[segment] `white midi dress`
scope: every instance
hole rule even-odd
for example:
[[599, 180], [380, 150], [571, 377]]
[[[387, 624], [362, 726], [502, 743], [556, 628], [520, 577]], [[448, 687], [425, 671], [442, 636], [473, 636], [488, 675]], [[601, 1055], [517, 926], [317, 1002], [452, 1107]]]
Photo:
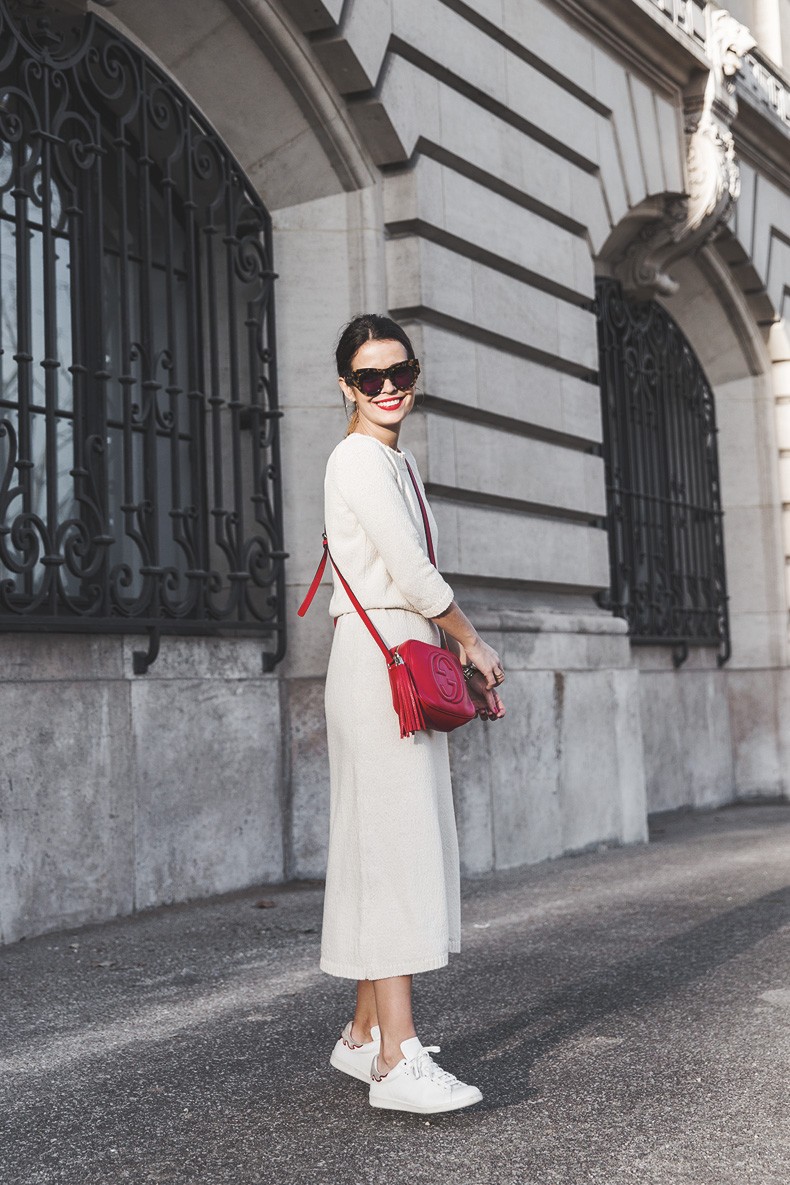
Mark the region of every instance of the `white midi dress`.
[[[375, 979], [432, 970], [448, 963], [448, 953], [460, 951], [460, 892], [459, 859], [446, 734], [430, 730], [402, 739], [392, 701], [386, 662], [334, 573], [329, 612], [336, 619], [325, 689], [330, 781], [330, 829], [321, 945], [320, 968], [329, 974], [354, 979]], [[429, 560], [420, 508], [405, 464], [407, 459], [425, 496], [414, 458], [408, 448], [397, 451], [369, 436], [356, 432], [345, 438], [330, 455], [325, 477], [325, 524], [330, 550], [343, 575], [389, 647], [412, 637], [438, 645], [440, 631], [428, 618], [443, 614], [453, 600], [453, 590]], [[435, 550], [437, 524], [426, 501]]]

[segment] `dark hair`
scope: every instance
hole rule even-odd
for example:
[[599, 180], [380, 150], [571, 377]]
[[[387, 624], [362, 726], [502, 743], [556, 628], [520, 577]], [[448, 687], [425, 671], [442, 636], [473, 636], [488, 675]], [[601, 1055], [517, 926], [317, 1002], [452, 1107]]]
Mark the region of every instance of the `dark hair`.
[[[354, 356], [363, 344], [371, 340], [384, 341], [393, 340], [403, 344], [409, 359], [414, 357], [414, 348], [405, 330], [392, 319], [384, 315], [368, 313], [357, 315], [344, 327], [336, 348], [336, 359], [338, 376], [344, 378], [349, 374]], [[348, 422], [347, 435], [355, 431], [359, 414], [356, 406]]]
[[337, 374], [343, 378], [351, 371], [351, 364], [356, 353], [367, 341], [374, 340], [379, 341], [394, 340], [400, 342], [406, 350], [409, 358], [414, 357], [414, 349], [408, 336], [401, 326], [385, 315], [373, 314], [360, 314], [355, 317], [344, 327], [336, 348]]

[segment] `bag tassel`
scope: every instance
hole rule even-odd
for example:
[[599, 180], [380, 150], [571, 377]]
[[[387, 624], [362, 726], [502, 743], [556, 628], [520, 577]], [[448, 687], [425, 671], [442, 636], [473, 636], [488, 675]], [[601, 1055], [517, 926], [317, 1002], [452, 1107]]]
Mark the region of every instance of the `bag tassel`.
[[393, 705], [398, 715], [400, 726], [400, 737], [404, 738], [427, 728], [421, 704], [417, 697], [411, 672], [404, 661], [396, 659], [389, 667], [389, 675], [392, 693]]

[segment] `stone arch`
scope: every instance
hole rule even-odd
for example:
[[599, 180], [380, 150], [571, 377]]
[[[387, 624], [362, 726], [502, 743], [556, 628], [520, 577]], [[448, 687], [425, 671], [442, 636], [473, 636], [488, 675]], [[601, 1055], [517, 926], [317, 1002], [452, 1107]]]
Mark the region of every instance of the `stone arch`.
[[297, 29], [264, 0], [169, 0], [166, 6], [155, 0], [118, 0], [110, 11], [102, 10], [102, 16], [134, 40], [167, 70], [214, 124], [271, 210], [362, 188], [373, 181], [373, 169], [350, 124], [344, 117], [341, 102], [312, 64]]
[[[652, 709], [643, 712], [648, 805], [653, 811], [680, 805], [691, 790], [693, 804], [705, 805], [748, 793], [787, 792], [781, 754], [787, 742], [780, 712], [788, 659], [780, 480], [775, 412], [775, 325], [779, 323], [763, 292], [748, 291], [747, 275], [731, 269], [732, 260], [743, 258], [727, 232], [716, 241], [673, 261], [670, 274], [677, 287], [672, 295], [657, 296], [692, 345], [715, 393], [732, 645], [732, 655], [724, 671], [716, 671], [712, 654], [693, 651], [679, 682], [671, 670], [671, 656], [654, 648], [634, 648], [634, 660], [640, 668], [642, 701]], [[634, 241], [632, 228], [615, 228], [596, 263], [597, 273], [612, 276], [625, 243]]]
[[787, 662], [779, 479], [771, 357], [759, 325], [754, 320], [743, 295], [714, 247], [709, 247], [697, 256], [681, 261], [674, 270], [680, 287], [674, 297], [661, 299], [693, 345], [713, 387], [717, 405], [720, 462], [733, 643], [732, 668], [773, 667]]
[[[320, 524], [320, 464], [304, 472], [305, 449], [317, 458], [326, 452], [326, 442], [343, 434], [343, 408], [330, 368], [338, 327], [365, 306], [386, 307], [379, 175], [340, 95], [313, 56], [309, 42], [283, 6], [262, 0], [118, 0], [102, 14], [162, 64], [213, 124], [240, 163], [272, 214], [277, 295], [277, 330], [280, 400], [285, 413], [281, 428], [287, 582], [294, 590], [289, 599], [289, 613], [300, 600], [298, 589], [310, 581], [314, 538], [302, 534]], [[317, 649], [308, 639], [323, 626], [312, 621], [292, 634], [286, 666], [299, 665], [298, 650]]]
[[[159, 61], [215, 126], [261, 195], [272, 217], [277, 310], [278, 387], [283, 417], [280, 426], [288, 649], [277, 671], [281, 726], [271, 735], [282, 748], [270, 767], [277, 771], [279, 800], [288, 804], [284, 820], [272, 822], [271, 831], [281, 848], [284, 872], [323, 873], [326, 828], [324, 786], [326, 767], [323, 680], [331, 638], [331, 620], [317, 611], [297, 626], [296, 610], [310, 582], [320, 548], [323, 458], [344, 433], [343, 405], [331, 368], [338, 328], [357, 311], [387, 306], [383, 252], [380, 174], [342, 99], [284, 4], [260, 0], [118, 0], [104, 16]], [[292, 743], [290, 720], [299, 720], [299, 744]]]
[[[717, 400], [721, 478], [729, 584], [733, 654], [725, 677], [734, 792], [738, 795], [789, 793], [786, 761], [790, 736], [787, 724], [788, 666], [787, 591], [783, 577], [786, 566], [782, 536], [783, 496], [776, 412], [777, 388], [783, 379], [787, 390], [787, 339], [782, 322], [756, 291], [745, 293], [726, 261], [728, 237], [678, 265], [679, 292], [666, 303], [685, 328], [710, 376]], [[759, 322], [754, 309], [762, 311]]]
[[782, 507], [784, 566], [785, 606], [788, 613], [787, 645], [790, 650], [790, 239], [790, 225], [786, 209], [786, 196], [771, 178], [758, 173], [752, 164], [742, 164], [742, 194], [736, 209], [732, 227], [720, 239], [718, 249], [761, 332], [771, 363], [771, 378], [775, 405], [776, 441], [779, 478], [778, 498]]
[[[772, 361], [766, 323], [755, 320], [754, 294], [747, 296], [727, 265], [727, 239], [674, 262], [671, 274], [678, 287], [673, 295], [656, 297], [677, 322], [695, 350], [716, 395], [728, 567], [733, 576], [730, 593], [733, 628], [733, 665], [773, 665], [787, 660], [781, 642], [781, 617], [784, 611], [780, 594], [782, 565], [778, 452], [773, 404]], [[773, 627], [757, 646], [752, 618], [756, 614], [774, 617]], [[599, 273], [611, 274], [606, 252], [620, 240], [615, 230], [598, 264]], [[759, 537], [762, 554], [746, 559], [746, 541], [754, 546]], [[760, 598], [760, 587], [766, 591], [766, 599]]]

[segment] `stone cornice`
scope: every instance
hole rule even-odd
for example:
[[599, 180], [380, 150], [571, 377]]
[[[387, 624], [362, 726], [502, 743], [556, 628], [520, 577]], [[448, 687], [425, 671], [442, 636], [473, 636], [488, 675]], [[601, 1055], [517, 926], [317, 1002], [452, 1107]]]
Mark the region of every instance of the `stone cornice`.
[[659, 7], [655, 0], [607, 0], [606, 4], [597, 0], [548, 0], [554, 8], [568, 16], [612, 50], [613, 54], [647, 76], [661, 89], [673, 89], [685, 87], [693, 73], [700, 69], [707, 71], [710, 67], [703, 41], [688, 32]]
[[598, 635], [615, 635], [628, 636], [628, 625], [625, 619], [614, 616], [606, 610], [599, 614], [562, 612], [547, 610], [504, 610], [476, 609], [475, 622], [481, 630], [499, 633], [564, 633]]
[[[653, 82], [665, 88], [668, 84], [685, 89], [697, 70], [708, 72], [712, 65], [705, 36], [705, 10], [726, 12], [726, 6], [694, 0], [690, 5], [683, 0], [609, 0], [605, 5], [596, 0], [548, 0], [555, 8], [567, 14], [642, 73], [648, 74]], [[741, 106], [732, 126], [737, 138], [743, 135], [756, 153], [766, 155], [787, 178], [790, 172], [790, 78], [757, 48], [746, 55], [736, 83], [736, 93]]]

